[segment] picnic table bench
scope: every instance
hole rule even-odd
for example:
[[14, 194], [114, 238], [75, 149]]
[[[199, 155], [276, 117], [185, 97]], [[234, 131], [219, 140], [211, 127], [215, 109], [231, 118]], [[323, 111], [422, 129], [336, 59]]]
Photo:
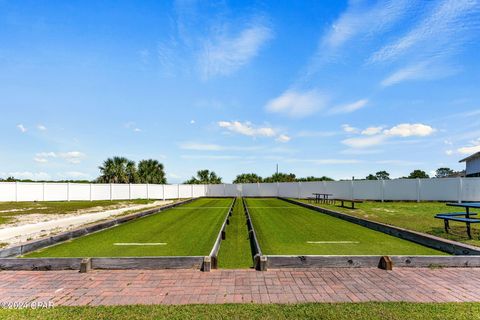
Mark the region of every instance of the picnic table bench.
[[332, 199], [328, 198], [334, 194], [326, 193], [312, 193], [312, 194], [314, 197], [307, 198], [315, 201], [315, 203], [329, 203], [331, 200]]
[[452, 206], [465, 208], [465, 212], [459, 212], [441, 213], [434, 216], [438, 219], [443, 219], [444, 223], [445, 232], [448, 233], [450, 228], [449, 221], [463, 222], [466, 223], [467, 233], [469, 239], [472, 239], [471, 232], [471, 223], [480, 223], [480, 219], [476, 218], [472, 218], [471, 216], [476, 216], [477, 213], [470, 212], [470, 208], [475, 208], [480, 209], [480, 203], [447, 203], [447, 206]]
[[333, 200], [334, 204], [338, 201], [341, 202], [341, 207], [343, 207], [348, 208], [343, 204], [346, 202], [350, 202], [351, 204], [350, 208], [353, 209], [355, 208], [355, 203], [363, 203], [363, 200], [353, 199], [346, 199], [338, 198], [334, 198], [330, 200]]

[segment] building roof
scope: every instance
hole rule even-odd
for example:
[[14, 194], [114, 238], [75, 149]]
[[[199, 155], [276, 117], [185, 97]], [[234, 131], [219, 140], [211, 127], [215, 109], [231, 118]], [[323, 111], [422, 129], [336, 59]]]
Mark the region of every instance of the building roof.
[[463, 162], [475, 159], [476, 158], [480, 158], [480, 151], [463, 159], [458, 162]]

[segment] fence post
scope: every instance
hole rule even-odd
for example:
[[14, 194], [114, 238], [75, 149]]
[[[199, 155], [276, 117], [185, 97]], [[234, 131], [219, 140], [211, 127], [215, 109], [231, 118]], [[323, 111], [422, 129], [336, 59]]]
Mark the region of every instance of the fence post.
[[460, 177], [457, 179], [459, 180], [458, 187], [458, 203], [461, 203], [462, 202], [463, 190], [463, 179], [464, 178]]
[[350, 189], [351, 193], [351, 198], [353, 201], [354, 197], [354, 181], [352, 178], [351, 183], [351, 191]]
[[279, 182], [277, 182], [276, 185], [277, 193], [277, 197], [279, 197]]
[[131, 183], [129, 183], [129, 200], [131, 200], [132, 199], [131, 194]]
[[45, 201], [45, 190], [46, 184], [44, 181], [42, 191], [42, 201]]
[[69, 203], [70, 199], [70, 182], [67, 182], [67, 200]]
[[15, 185], [15, 202], [18, 202], [18, 183], [16, 180]]
[[223, 184], [223, 195], [226, 196], [226, 184]]
[[381, 182], [381, 202], [384, 202], [385, 198], [384, 200], [385, 196], [385, 180], [382, 179]]
[[299, 200], [301, 197], [301, 182], [298, 182], [297, 184], [298, 198]]
[[162, 184], [162, 198], [164, 202], [165, 200], [165, 184]]
[[110, 184], [110, 201], [114, 200], [113, 199], [113, 191], [112, 193], [113, 189], [112, 191], [113, 187], [111, 182]]
[[89, 198], [91, 202], [92, 200], [92, 186], [93, 188], [92, 183], [90, 183], [89, 186], [90, 186], [89, 189]]
[[146, 183], [146, 197], [148, 201], [149, 199], [149, 185], [150, 184]]
[[177, 199], [180, 199], [180, 184], [177, 184]]
[[191, 188], [191, 198], [195, 197], [194, 196], [194, 187], [192, 183]]
[[420, 202], [421, 196], [421, 182], [420, 178], [417, 178], [417, 202]]

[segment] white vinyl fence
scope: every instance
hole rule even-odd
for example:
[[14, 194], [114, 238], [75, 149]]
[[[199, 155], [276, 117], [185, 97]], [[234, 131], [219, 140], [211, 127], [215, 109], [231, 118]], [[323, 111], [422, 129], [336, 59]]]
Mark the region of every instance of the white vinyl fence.
[[322, 193], [330, 193], [337, 198], [375, 200], [446, 201], [480, 201], [480, 178], [447, 178], [443, 179], [403, 179], [366, 181], [368, 180], [340, 181], [276, 183], [230, 184], [208, 185], [182, 185], [132, 184], [91, 184], [69, 183], [44, 183], [0, 182], [0, 202], [11, 201], [40, 201], [109, 200], [148, 199], [171, 199], [210, 196], [214, 197], [251, 196], [273, 197], [278, 196], [300, 198], [311, 197], [313, 192]]

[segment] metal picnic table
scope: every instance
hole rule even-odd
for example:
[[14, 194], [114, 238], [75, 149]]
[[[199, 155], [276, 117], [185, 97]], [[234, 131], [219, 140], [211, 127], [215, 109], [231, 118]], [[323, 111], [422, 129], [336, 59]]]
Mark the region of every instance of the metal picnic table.
[[333, 194], [327, 193], [313, 193], [311, 194], [315, 196], [315, 203], [328, 203], [330, 195], [331, 196], [333, 196]]
[[[448, 232], [449, 226], [448, 220], [460, 222], [465, 222], [467, 227], [467, 233], [469, 238], [471, 239], [471, 232], [470, 223], [480, 223], [480, 219], [473, 218], [470, 216], [476, 216], [476, 213], [471, 213], [469, 209], [480, 209], [480, 202], [471, 202], [469, 203], [447, 203], [447, 206], [460, 207], [465, 208], [465, 214], [457, 212], [453, 213], [448, 213], [438, 214], [434, 217], [444, 220], [445, 224], [445, 231]], [[464, 216], [464, 218], [461, 217]]]

